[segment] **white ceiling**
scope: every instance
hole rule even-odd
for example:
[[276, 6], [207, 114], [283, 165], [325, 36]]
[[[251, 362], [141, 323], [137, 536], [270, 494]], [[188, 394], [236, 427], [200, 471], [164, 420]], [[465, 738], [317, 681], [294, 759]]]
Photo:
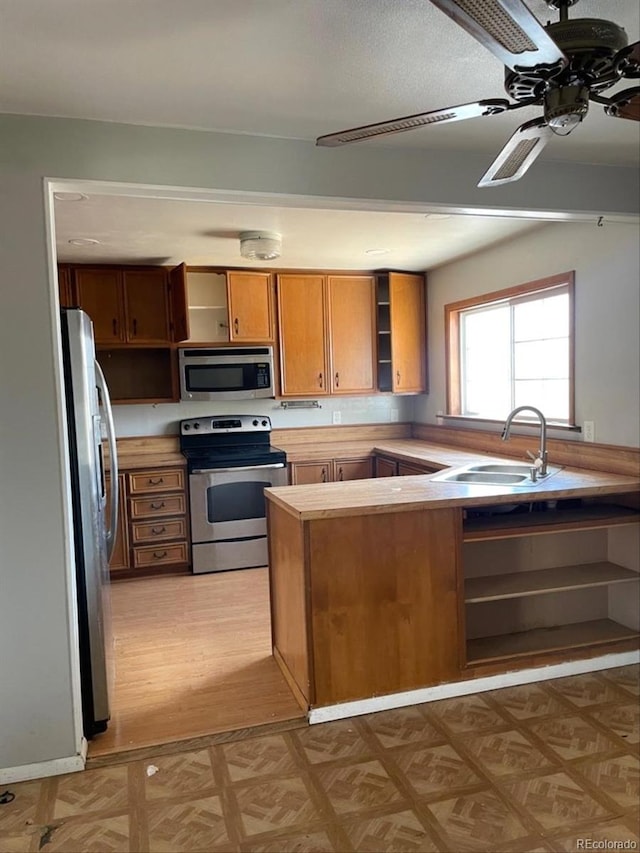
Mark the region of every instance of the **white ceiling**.
[[[186, 127], [308, 140], [349, 127], [484, 98], [504, 97], [502, 65], [494, 57], [427, 0], [124, 0], [0, 0], [0, 112], [98, 119], [117, 122]], [[318, 210], [103, 196], [91, 191], [86, 201], [55, 204], [59, 259], [84, 262], [189, 263], [207, 265], [240, 265], [238, 231], [258, 228], [282, 232], [284, 247], [278, 266], [359, 269], [385, 267], [427, 269], [537, 225], [534, 221], [455, 216], [447, 220], [425, 219], [424, 214]], [[640, 138], [638, 123], [607, 118], [595, 104], [585, 122], [568, 138], [551, 140], [540, 159], [619, 164], [637, 164]], [[486, 152], [488, 165], [518, 124], [536, 115], [529, 108], [510, 114], [430, 127], [359, 144]], [[631, 42], [639, 39], [640, 15], [637, 0], [582, 0], [570, 10], [571, 17], [606, 17], [625, 27]], [[558, 18], [542, 0], [526, 0], [541, 21]], [[100, 241], [90, 247], [72, 247], [67, 241], [80, 236]], [[366, 255], [366, 249], [390, 249], [385, 255]]]
[[[498, 60], [427, 0], [134, 0], [1, 0], [0, 112], [98, 119], [118, 122], [189, 127], [308, 140], [344, 128], [486, 98], [503, 97], [503, 69]], [[593, 104], [587, 120], [570, 137], [553, 139], [541, 158], [599, 163], [638, 163], [639, 124], [605, 117], [601, 107]], [[518, 124], [538, 114], [529, 108], [512, 113], [421, 129], [359, 144], [486, 151], [488, 164]], [[570, 17], [605, 17], [625, 27], [631, 43], [640, 37], [638, 0], [582, 0], [570, 10]], [[541, 21], [558, 19], [543, 0], [526, 0]]]
[[[204, 201], [96, 195], [91, 193], [81, 201], [55, 201], [57, 255], [60, 261], [83, 263], [124, 263], [175, 265], [185, 261], [188, 265], [345, 269], [372, 269], [384, 267], [425, 270], [541, 225], [534, 220], [452, 215], [446, 218], [419, 213], [318, 209], [221, 203]], [[282, 257], [270, 263], [247, 261], [240, 256], [238, 235], [242, 230], [278, 231], [283, 237]], [[69, 239], [97, 239], [97, 244], [74, 246]], [[366, 253], [371, 250], [386, 250], [379, 254]]]

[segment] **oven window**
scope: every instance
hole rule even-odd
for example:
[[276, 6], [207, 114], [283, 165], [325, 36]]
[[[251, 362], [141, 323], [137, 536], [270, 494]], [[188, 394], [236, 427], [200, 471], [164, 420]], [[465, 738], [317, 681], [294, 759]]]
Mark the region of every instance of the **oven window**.
[[207, 507], [208, 521], [212, 523], [232, 521], [265, 517], [265, 506], [264, 489], [270, 486], [270, 482], [261, 481], [245, 481], [211, 486], [207, 488]]

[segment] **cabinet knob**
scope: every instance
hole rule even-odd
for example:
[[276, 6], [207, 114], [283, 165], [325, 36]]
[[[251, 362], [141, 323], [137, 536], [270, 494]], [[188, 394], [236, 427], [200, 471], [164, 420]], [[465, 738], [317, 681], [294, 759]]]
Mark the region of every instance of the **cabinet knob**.
[[154, 551], [153, 554], [153, 558], [156, 559], [162, 559], [166, 557], [168, 553], [166, 550], [162, 552], [158, 552]]
[[151, 502], [150, 504], [150, 508], [154, 510], [158, 510], [164, 508], [165, 504], [164, 500], [159, 502]]
[[137, 334], [137, 319], [135, 318], [133, 318], [132, 325], [132, 331], [134, 336], [138, 335]]
[[157, 536], [162, 534], [166, 532], [166, 528], [167, 527], [163, 526], [159, 528], [153, 527], [151, 530], [152, 535]]
[[335, 375], [335, 387], [338, 388], [339, 388], [339, 372], [336, 372]]
[[396, 382], [398, 386], [400, 385], [401, 375], [399, 370], [397, 371], [396, 372]]
[[235, 334], [238, 334], [239, 332], [239, 322], [238, 318], [234, 318], [234, 330]]
[[321, 480], [323, 483], [327, 482], [327, 469], [324, 465], [322, 469]]
[[152, 485], [153, 486], [162, 484], [164, 482], [164, 478], [162, 476], [157, 479], [148, 478], [148, 485]]
[[338, 470], [338, 479], [339, 481], [343, 481], [343, 470], [342, 465]]
[[324, 387], [323, 386], [323, 374], [321, 371], [318, 375], [318, 383], [320, 388]]
[[118, 322], [116, 318], [112, 318], [112, 327], [113, 335], [117, 337], [118, 331]]

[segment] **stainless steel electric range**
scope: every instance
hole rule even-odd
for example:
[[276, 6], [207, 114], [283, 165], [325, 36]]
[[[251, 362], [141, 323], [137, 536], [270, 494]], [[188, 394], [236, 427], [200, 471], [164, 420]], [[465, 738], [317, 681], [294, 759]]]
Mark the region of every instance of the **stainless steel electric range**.
[[180, 449], [188, 461], [193, 569], [196, 574], [263, 566], [267, 564], [267, 536], [264, 488], [287, 484], [286, 453], [270, 444], [271, 423], [268, 417], [261, 415], [225, 415], [187, 419], [180, 422]]

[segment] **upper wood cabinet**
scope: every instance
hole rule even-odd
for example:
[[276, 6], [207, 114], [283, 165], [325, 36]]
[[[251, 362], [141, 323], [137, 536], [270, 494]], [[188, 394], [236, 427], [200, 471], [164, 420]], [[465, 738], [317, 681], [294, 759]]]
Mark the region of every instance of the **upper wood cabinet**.
[[277, 287], [281, 366], [281, 396], [320, 396], [328, 394], [372, 393], [375, 389], [374, 363], [375, 333], [375, 303], [374, 280], [371, 276], [342, 276], [311, 274], [303, 275], [283, 274], [278, 276]]
[[272, 342], [274, 338], [273, 281], [272, 273], [237, 270], [226, 271], [213, 268], [186, 268], [186, 287], [190, 332], [187, 336], [190, 343], [263, 342]]
[[173, 286], [165, 268], [112, 267], [74, 267], [73, 272], [74, 284], [79, 306], [87, 312], [93, 321], [96, 344], [109, 345], [124, 343], [145, 345], [164, 344], [180, 339], [186, 327], [186, 304], [183, 292], [173, 299]]
[[378, 390], [399, 393], [421, 393], [427, 391], [426, 315], [425, 280], [423, 275], [394, 272], [390, 272], [378, 277]]
[[78, 303], [75, 295], [75, 289], [73, 285], [71, 270], [69, 266], [61, 264], [57, 269], [59, 302], [60, 306], [66, 308], [73, 307]]
[[325, 307], [325, 276], [312, 274], [306, 275], [283, 274], [278, 276], [277, 285], [281, 378], [281, 396], [296, 396], [305, 395], [322, 396], [328, 394], [328, 376], [329, 366], [327, 342], [327, 319]]
[[256, 272], [228, 271], [227, 276], [227, 287], [229, 318], [229, 336], [231, 341], [245, 341], [249, 342], [272, 341], [274, 336], [272, 286], [271, 273]]

